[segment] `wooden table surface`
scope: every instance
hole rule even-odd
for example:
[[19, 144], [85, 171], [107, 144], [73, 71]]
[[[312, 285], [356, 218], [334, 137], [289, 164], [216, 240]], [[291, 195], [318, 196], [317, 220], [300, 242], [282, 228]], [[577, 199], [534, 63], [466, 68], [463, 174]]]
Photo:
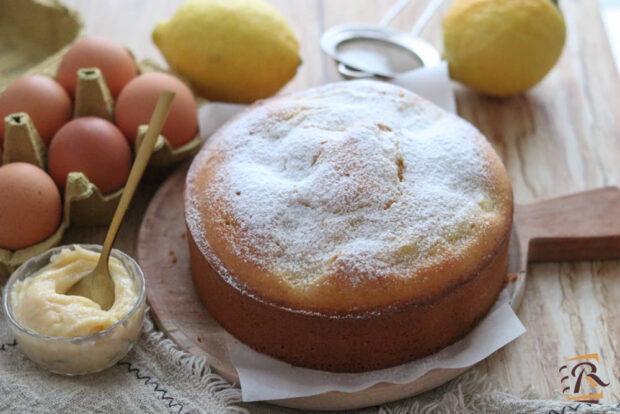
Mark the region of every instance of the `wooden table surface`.
[[[620, 185], [620, 82], [601, 20], [597, 1], [560, 0], [568, 30], [566, 47], [558, 64], [543, 82], [524, 95], [502, 100], [483, 97], [457, 85], [456, 92], [459, 114], [473, 123], [487, 136], [504, 161], [512, 180], [516, 202], [523, 203], [603, 186]], [[600, 358], [599, 373], [603, 380], [611, 383], [604, 391], [603, 403], [620, 401], [620, 261], [541, 264], [530, 265], [525, 297], [518, 313], [528, 332], [478, 365], [509, 391], [516, 393], [530, 385], [541, 397], [564, 400], [558, 369], [564, 359], [597, 352]], [[282, 92], [295, 91], [340, 79], [331, 60], [319, 50], [319, 37], [323, 30], [337, 24], [348, 22], [376, 23], [395, 0], [269, 0], [289, 19], [300, 40], [303, 63], [294, 79]], [[163, 64], [163, 59], [149, 37], [156, 22], [172, 14], [182, 1], [162, 0], [114, 0], [103, 2], [63, 0], [65, 4], [78, 10], [84, 19], [87, 34], [105, 36], [127, 45], [139, 59], [149, 58]], [[142, 214], [158, 185], [148, 183], [142, 186], [119, 235], [116, 246], [130, 254], [135, 253], [135, 243]], [[66, 233], [64, 242], [102, 242], [105, 228], [72, 228]], [[405, 30], [410, 26], [427, 1], [416, 0], [398, 16], [393, 26]], [[422, 35], [441, 50], [441, 20], [435, 16]], [[447, 9], [449, 1], [440, 9], [440, 15]]]

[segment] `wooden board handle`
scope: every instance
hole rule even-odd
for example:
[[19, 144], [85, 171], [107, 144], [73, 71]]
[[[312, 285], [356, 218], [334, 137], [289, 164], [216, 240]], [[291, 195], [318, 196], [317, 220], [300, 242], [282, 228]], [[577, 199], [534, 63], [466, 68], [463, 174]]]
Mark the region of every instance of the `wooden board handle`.
[[612, 259], [620, 258], [620, 190], [616, 187], [608, 187], [526, 205], [517, 205], [515, 211], [515, 221], [522, 257], [521, 270], [525, 270], [528, 261], [558, 261]]

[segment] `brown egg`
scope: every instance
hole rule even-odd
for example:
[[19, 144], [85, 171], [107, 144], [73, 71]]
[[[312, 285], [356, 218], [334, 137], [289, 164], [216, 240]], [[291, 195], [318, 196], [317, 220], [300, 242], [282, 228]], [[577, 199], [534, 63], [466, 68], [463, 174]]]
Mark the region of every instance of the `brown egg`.
[[83, 172], [91, 182], [96, 185], [103, 194], [107, 194], [123, 187], [128, 177], [131, 166], [132, 158], [131, 150], [124, 136], [116, 126], [104, 119], [93, 117], [81, 117], [73, 120], [63, 126], [57, 133], [50, 144], [48, 155], [49, 169], [50, 174], [60, 189], [64, 191], [68, 174], [72, 172]]
[[77, 71], [82, 68], [90, 68], [95, 67], [100, 69], [105, 79], [112, 96], [116, 98], [126, 84], [137, 75], [137, 67], [129, 52], [119, 44], [109, 39], [97, 37], [89, 37], [78, 41], [72, 45], [64, 56], [57, 72], [57, 81], [75, 98], [77, 79]]
[[59, 226], [62, 208], [61, 198], [59, 192], [51, 178], [42, 169], [30, 164], [17, 162], [4, 165], [0, 169], [0, 248], [15, 250], [30, 246], [51, 236]]
[[120, 94], [116, 104], [116, 123], [132, 144], [136, 137], [138, 126], [149, 123], [154, 108], [161, 92], [167, 89], [176, 93], [169, 113], [163, 128], [162, 134], [174, 149], [192, 140], [198, 132], [197, 108], [195, 99], [191, 91], [183, 82], [171, 75], [160, 73], [149, 73], [139, 76], [131, 81]]
[[58, 129], [72, 117], [72, 105], [70, 97], [60, 84], [48, 77], [39, 75], [21, 77], [13, 82], [0, 94], [0, 144], [3, 144], [5, 127], [4, 118], [10, 114], [18, 112], [26, 112], [30, 117], [40, 136], [47, 145]]

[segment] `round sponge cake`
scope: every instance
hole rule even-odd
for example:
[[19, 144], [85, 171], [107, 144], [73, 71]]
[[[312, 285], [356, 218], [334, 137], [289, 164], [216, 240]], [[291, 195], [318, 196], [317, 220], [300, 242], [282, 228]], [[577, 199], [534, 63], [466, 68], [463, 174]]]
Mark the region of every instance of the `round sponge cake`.
[[405, 89], [375, 81], [352, 81], [332, 84], [257, 103], [218, 130], [193, 161], [186, 181], [185, 210], [193, 278], [198, 294], [215, 319], [235, 337], [255, 349], [299, 366], [332, 371], [353, 372], [390, 367], [434, 352], [464, 336], [490, 309], [504, 285], [513, 209], [511, 184], [498, 156], [477, 128]]

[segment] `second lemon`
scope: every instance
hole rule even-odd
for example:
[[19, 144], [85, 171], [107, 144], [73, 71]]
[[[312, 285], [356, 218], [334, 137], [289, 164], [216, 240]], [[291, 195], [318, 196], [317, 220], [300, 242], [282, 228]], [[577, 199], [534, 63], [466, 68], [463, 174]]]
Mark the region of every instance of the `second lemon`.
[[566, 34], [565, 23], [556, 1], [550, 0], [455, 0], [443, 21], [445, 57], [449, 64], [451, 77], [479, 92], [495, 96], [506, 96], [523, 92], [538, 83], [551, 69], [560, 57]]

